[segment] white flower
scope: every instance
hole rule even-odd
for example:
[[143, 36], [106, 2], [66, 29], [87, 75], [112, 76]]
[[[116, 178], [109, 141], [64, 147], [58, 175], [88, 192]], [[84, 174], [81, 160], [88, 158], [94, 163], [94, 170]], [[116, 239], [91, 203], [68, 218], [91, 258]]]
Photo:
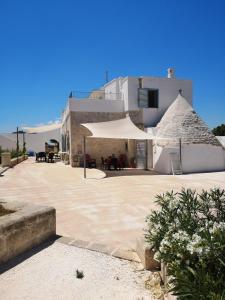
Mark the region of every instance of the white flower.
[[154, 256], [154, 260], [159, 261], [160, 261], [160, 253], [159, 252], [155, 252]]
[[169, 201], [169, 206], [168, 204], [169, 209], [173, 210], [175, 208], [179, 205], [179, 200], [175, 198], [170, 198]]
[[165, 237], [164, 238], [161, 242], [160, 244], [159, 251], [162, 253], [167, 250], [165, 249], [168, 247], [170, 247], [170, 241], [166, 239], [168, 238]]
[[173, 240], [177, 241], [178, 242], [185, 242], [190, 240], [190, 238], [188, 234], [184, 231], [181, 230], [179, 231], [178, 232], [173, 234], [172, 236]]
[[217, 231], [221, 231], [225, 230], [225, 222], [221, 222], [219, 223], [214, 223], [212, 228], [209, 229], [210, 233], [213, 234], [217, 232]]
[[191, 241], [187, 244], [187, 250], [191, 253], [189, 254], [193, 254], [195, 253], [201, 256], [203, 253], [207, 253], [211, 250], [207, 247], [204, 247], [204, 241], [198, 234], [194, 234], [192, 237]]

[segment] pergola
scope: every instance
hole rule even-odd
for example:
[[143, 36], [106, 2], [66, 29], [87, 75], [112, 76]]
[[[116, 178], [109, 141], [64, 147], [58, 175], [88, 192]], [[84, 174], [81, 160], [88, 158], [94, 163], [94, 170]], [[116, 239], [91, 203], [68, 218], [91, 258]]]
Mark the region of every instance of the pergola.
[[96, 138], [119, 139], [128, 139], [141, 140], [145, 140], [162, 139], [151, 134], [145, 132], [137, 127], [131, 120], [129, 116], [125, 118], [121, 119], [112, 121], [93, 123], [86, 123], [80, 124], [89, 130], [92, 134], [91, 136], [83, 136], [84, 161], [84, 178], [86, 178], [86, 138]]

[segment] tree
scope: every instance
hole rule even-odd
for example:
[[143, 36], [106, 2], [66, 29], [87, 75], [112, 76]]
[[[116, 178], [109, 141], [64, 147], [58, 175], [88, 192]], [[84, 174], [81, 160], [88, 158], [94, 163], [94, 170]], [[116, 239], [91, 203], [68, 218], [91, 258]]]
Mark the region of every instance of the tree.
[[222, 124], [216, 127], [212, 130], [213, 134], [217, 136], [225, 136], [225, 124]]

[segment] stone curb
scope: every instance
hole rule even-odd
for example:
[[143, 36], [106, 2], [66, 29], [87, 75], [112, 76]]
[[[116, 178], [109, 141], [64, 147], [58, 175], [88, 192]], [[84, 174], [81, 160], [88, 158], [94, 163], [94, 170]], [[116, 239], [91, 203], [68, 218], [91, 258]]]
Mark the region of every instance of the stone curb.
[[71, 246], [75, 246], [76, 247], [98, 252], [108, 255], [118, 258], [122, 259], [136, 262], [140, 263], [141, 261], [138, 256], [136, 252], [134, 250], [130, 249], [113, 248], [113, 247], [103, 244], [81, 240], [77, 240], [69, 237], [61, 237], [55, 241], [57, 242]]
[[160, 269], [160, 264], [158, 261], [154, 260], [154, 252], [151, 248], [150, 245], [145, 242], [144, 237], [143, 237], [136, 239], [136, 252], [140, 259], [142, 264], [146, 270], [153, 271], [159, 271]]

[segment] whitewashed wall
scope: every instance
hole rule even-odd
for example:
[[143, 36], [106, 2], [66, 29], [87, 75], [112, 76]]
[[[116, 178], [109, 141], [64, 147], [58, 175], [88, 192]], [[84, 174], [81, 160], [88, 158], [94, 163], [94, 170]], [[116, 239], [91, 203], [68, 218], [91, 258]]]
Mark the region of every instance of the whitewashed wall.
[[225, 166], [224, 151], [222, 147], [209, 145], [197, 144], [194, 144], [190, 145], [186, 145], [182, 146], [182, 166], [185, 173], [194, 172], [201, 172], [220, 171], [225, 170]]
[[124, 108], [124, 105], [123, 101], [119, 100], [94, 100], [82, 99], [84, 100], [74, 99], [73, 98], [69, 100], [69, 111], [77, 111], [96, 112], [123, 112]]
[[224, 148], [225, 148], [225, 136], [216, 136], [216, 137]]
[[[180, 88], [182, 91], [182, 95], [186, 98], [188, 102], [192, 105], [192, 81], [188, 80], [180, 80], [172, 78], [143, 77], [143, 88], [150, 88], [159, 90], [159, 108], [156, 109], [154, 108], [143, 109], [143, 113], [144, 123], [145, 126], [155, 126], [159, 121], [166, 110], [170, 106], [177, 96]], [[138, 106], [138, 91], [139, 85], [138, 78], [132, 77], [127, 77], [128, 84], [128, 95], [124, 98], [125, 104], [125, 110], [135, 110], [139, 109]]]
[[153, 167], [155, 170], [156, 171], [163, 174], [172, 174], [172, 170], [171, 163], [170, 153], [177, 153], [179, 156], [179, 148], [175, 147], [164, 147], [156, 145], [156, 146], [153, 147]]
[[[225, 170], [225, 152], [222, 147], [202, 144], [191, 144], [189, 145], [182, 145], [181, 150], [182, 161], [182, 165], [183, 173], [208, 172], [212, 172], [221, 171]], [[179, 156], [179, 148], [177, 147], [173, 148], [169, 147], [153, 146], [153, 166], [156, 171], [163, 174], [171, 174], [172, 172], [170, 157], [170, 152], [176, 152]]]

